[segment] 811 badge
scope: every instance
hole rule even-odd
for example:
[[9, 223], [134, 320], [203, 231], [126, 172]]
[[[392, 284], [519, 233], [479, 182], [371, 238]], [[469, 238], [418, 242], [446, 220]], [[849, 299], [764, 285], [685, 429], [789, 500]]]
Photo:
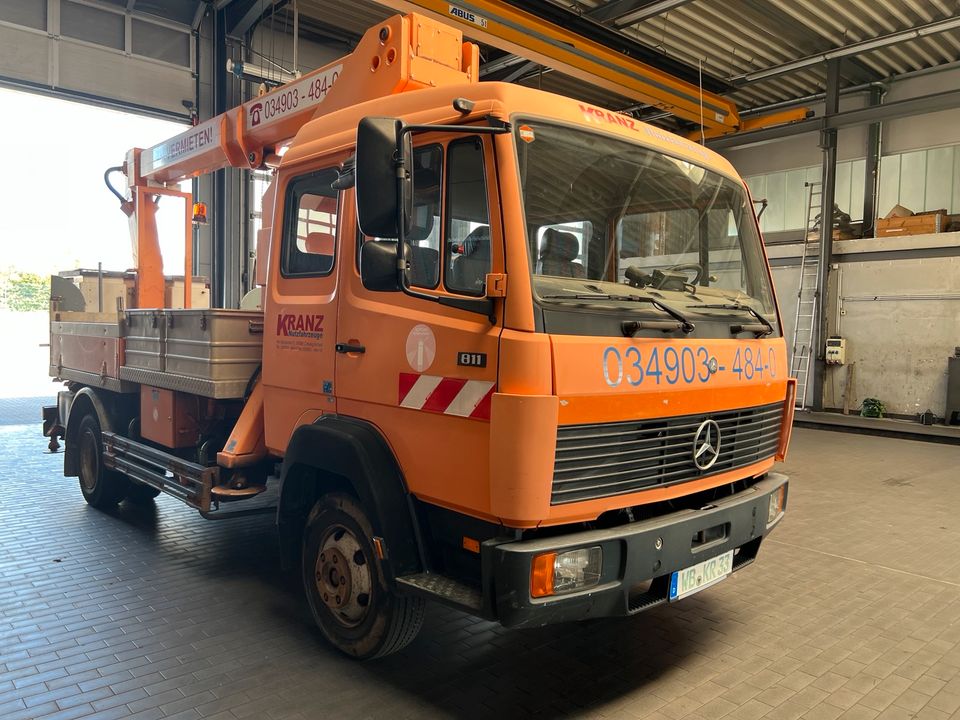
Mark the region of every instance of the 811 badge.
[[458, 366], [476, 367], [485, 368], [487, 364], [487, 353], [459, 352], [457, 354], [457, 362]]

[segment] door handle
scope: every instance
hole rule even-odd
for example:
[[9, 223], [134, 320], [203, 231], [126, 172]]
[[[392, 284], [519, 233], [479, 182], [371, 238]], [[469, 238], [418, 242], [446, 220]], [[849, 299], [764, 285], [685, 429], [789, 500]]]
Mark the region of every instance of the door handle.
[[357, 344], [337, 343], [335, 346], [336, 352], [344, 354], [353, 353], [361, 354], [365, 353], [365, 346]]

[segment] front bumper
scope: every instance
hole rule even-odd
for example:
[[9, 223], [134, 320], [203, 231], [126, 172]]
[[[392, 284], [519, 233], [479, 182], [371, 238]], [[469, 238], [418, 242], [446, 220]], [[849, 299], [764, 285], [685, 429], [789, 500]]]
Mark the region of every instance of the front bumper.
[[[770, 497], [788, 484], [787, 476], [769, 472], [762, 480], [745, 490], [698, 510], [684, 510], [651, 519], [602, 530], [591, 530], [548, 538], [499, 544], [493, 548], [493, 609], [497, 619], [506, 627], [533, 626], [591, 618], [631, 615], [667, 601], [671, 573], [735, 549], [733, 572], [755, 559], [762, 539], [782, 520], [783, 512], [771, 522], [767, 522]], [[599, 584], [589, 589], [553, 597], [532, 598], [530, 594], [531, 563], [535, 555], [600, 545], [603, 553], [603, 565]], [[786, 489], [783, 508], [787, 505]]]

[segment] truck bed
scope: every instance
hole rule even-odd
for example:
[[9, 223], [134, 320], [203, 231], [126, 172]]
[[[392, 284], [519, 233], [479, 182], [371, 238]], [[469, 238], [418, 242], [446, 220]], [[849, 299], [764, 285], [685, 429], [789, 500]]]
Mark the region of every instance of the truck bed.
[[217, 309], [179, 309], [137, 310], [109, 313], [83, 313], [57, 312], [51, 322], [50, 375], [120, 392], [135, 392], [140, 384], [218, 399], [241, 398], [261, 361], [263, 319], [260, 311]]

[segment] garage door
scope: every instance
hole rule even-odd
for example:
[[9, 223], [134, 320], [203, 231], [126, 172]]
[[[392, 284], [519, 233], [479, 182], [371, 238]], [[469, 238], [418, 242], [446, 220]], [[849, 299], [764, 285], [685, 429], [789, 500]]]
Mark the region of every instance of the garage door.
[[[42, 89], [66, 96], [181, 118], [189, 116], [183, 101], [192, 102], [195, 96], [194, 67], [194, 44], [190, 23], [197, 10], [198, 0], [175, 0], [164, 4], [165, 19], [139, 11], [135, 0], [1, 0], [0, 5], [0, 83], [18, 87]], [[147, 1], [145, 7], [149, 9], [158, 3]]]

